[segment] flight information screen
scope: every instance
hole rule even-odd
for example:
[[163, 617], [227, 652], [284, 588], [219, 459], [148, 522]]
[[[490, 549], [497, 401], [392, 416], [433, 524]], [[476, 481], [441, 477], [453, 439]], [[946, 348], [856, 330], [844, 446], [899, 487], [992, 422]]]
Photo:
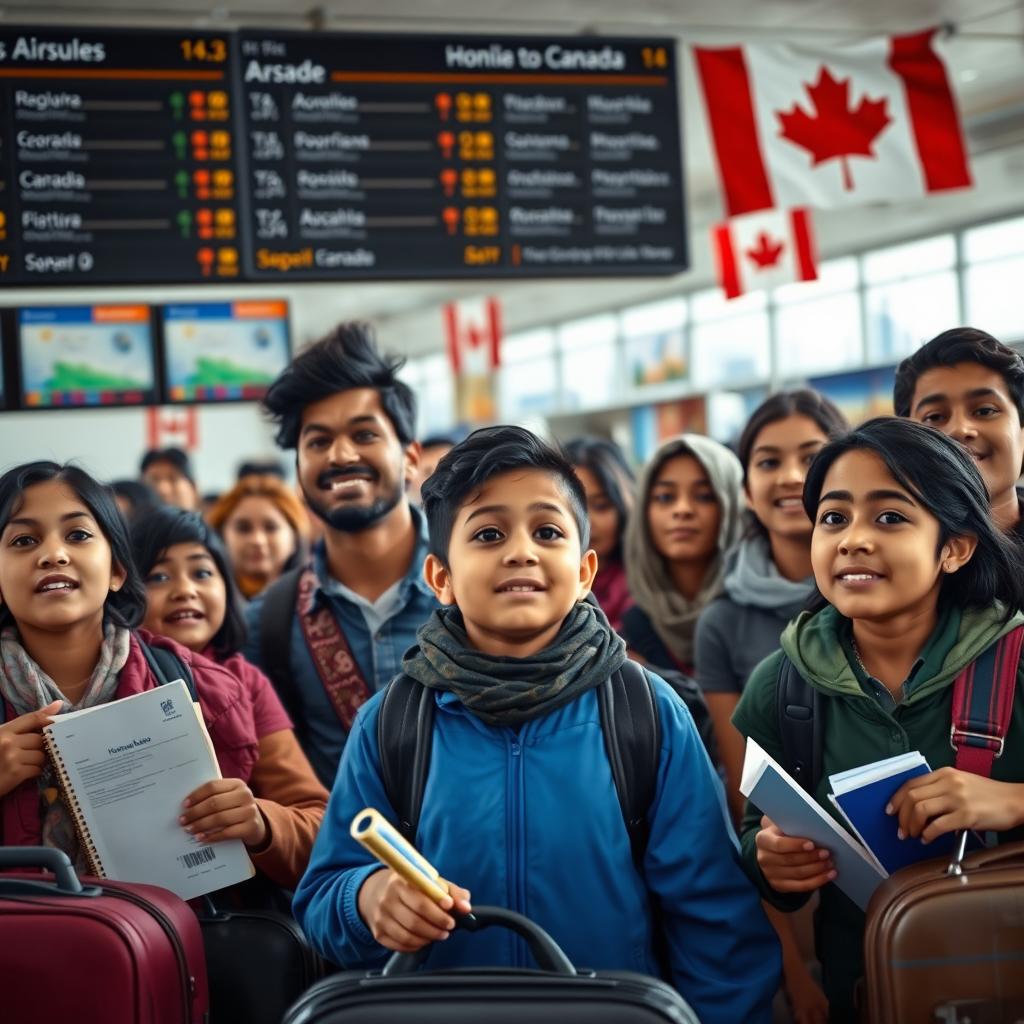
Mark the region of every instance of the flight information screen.
[[250, 241], [244, 254], [245, 274], [254, 279], [380, 277], [545, 276], [670, 273], [686, 267], [684, 203], [674, 45], [671, 40], [561, 39], [270, 33], [242, 31], [238, 39], [238, 100], [245, 157]]

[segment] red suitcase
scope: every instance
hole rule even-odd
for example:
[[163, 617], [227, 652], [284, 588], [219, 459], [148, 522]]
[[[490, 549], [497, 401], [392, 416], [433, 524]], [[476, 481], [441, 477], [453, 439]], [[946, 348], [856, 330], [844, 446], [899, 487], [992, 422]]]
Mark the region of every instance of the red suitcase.
[[54, 881], [38, 874], [0, 874], [0, 997], [3, 1020], [23, 1024], [50, 1024], [67, 1021], [77, 1024], [203, 1024], [208, 1014], [207, 976], [200, 926], [191, 907], [162, 887], [87, 878], [79, 882], [65, 853], [51, 848], [11, 847], [0, 849], [0, 870], [42, 867], [53, 873]]

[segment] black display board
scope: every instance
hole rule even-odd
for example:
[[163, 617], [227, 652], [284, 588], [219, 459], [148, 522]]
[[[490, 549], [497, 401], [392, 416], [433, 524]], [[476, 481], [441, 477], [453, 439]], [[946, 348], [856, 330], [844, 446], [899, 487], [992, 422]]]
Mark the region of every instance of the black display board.
[[249, 195], [251, 241], [244, 252], [245, 276], [258, 280], [294, 279], [507, 277], [669, 273], [686, 268], [686, 240], [674, 43], [670, 40], [359, 35], [243, 31], [238, 34], [237, 89]]
[[0, 37], [0, 284], [72, 285], [110, 283], [220, 281], [238, 279], [240, 215], [231, 76], [233, 39], [226, 33], [124, 31], [105, 29], [3, 28]]
[[667, 274], [688, 266], [674, 41], [535, 37], [406, 36], [250, 31], [227, 33], [6, 27], [0, 30], [0, 286], [316, 280]]

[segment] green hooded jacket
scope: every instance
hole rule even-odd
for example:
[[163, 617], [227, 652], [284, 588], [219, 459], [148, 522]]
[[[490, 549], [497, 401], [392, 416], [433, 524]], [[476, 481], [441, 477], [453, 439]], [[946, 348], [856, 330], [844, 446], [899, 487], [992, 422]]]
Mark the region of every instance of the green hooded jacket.
[[[804, 613], [787, 627], [780, 639], [781, 649], [761, 662], [750, 677], [731, 721], [745, 737], [753, 737], [775, 760], [785, 764], [779, 733], [776, 698], [779, 669], [784, 653], [812, 686], [823, 694], [823, 770], [815, 794], [818, 804], [834, 816], [838, 816], [828, 798], [828, 775], [910, 751], [920, 750], [933, 770], [953, 765], [955, 755], [950, 740], [953, 681], [962, 669], [999, 638], [1024, 622], [1022, 612], [1004, 621], [1004, 608], [945, 610], [921, 653], [898, 705], [887, 707], [862, 687], [863, 673], [849, 647], [850, 622], [830, 606], [815, 614]], [[833, 884], [823, 886], [815, 927], [817, 952], [822, 965], [824, 987], [831, 1004], [831, 1021], [857, 1020], [853, 1010], [853, 989], [863, 970], [864, 913]], [[762, 813], [748, 802], [741, 828], [742, 855], [749, 874], [767, 901], [784, 910], [795, 910], [810, 897], [800, 894], [778, 894], [768, 886], [757, 864], [755, 841]], [[992, 779], [1024, 784], [1024, 699], [1017, 697], [1003, 754], [995, 762]], [[1024, 827], [999, 835], [1000, 842], [1024, 838]], [[1017, 686], [1019, 694], [1024, 674], [1018, 665]]]

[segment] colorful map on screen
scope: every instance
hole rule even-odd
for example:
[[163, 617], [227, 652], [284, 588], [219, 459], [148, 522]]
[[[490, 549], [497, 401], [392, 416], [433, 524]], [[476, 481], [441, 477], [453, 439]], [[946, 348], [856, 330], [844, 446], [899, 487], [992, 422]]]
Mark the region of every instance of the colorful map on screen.
[[149, 307], [135, 305], [21, 308], [18, 315], [23, 404], [27, 407], [91, 406], [144, 404], [155, 400], [154, 356]]
[[254, 400], [262, 398], [270, 384], [289, 362], [288, 307], [284, 301], [248, 301], [229, 303], [204, 303], [163, 307], [166, 384], [167, 399], [172, 402]]

